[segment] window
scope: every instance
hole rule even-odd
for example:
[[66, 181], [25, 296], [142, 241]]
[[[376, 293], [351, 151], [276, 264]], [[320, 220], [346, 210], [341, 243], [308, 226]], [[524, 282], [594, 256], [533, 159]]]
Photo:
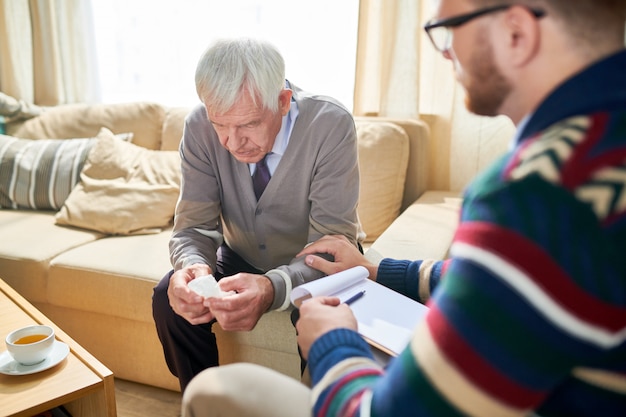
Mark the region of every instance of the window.
[[352, 110], [356, 49], [358, 10], [358, 0], [125, 0], [92, 0], [102, 101], [106, 103], [144, 100], [153, 101], [172, 106], [191, 106], [199, 102], [195, 92], [194, 77], [196, 63], [207, 46], [216, 38], [241, 36], [260, 37], [273, 43], [285, 57], [287, 78], [297, 86], [312, 93], [330, 95]]

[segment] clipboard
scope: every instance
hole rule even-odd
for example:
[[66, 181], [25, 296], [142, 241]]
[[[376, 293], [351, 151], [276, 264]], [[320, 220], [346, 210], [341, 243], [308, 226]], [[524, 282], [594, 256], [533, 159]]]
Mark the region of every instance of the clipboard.
[[294, 306], [298, 307], [309, 298], [320, 296], [337, 296], [343, 303], [358, 292], [365, 290], [365, 294], [350, 305], [358, 323], [358, 332], [373, 347], [391, 356], [396, 356], [404, 349], [411, 339], [414, 329], [427, 313], [428, 307], [386, 287], [370, 279], [367, 269], [361, 266], [353, 268], [306, 283], [293, 289], [291, 295], [291, 301]]

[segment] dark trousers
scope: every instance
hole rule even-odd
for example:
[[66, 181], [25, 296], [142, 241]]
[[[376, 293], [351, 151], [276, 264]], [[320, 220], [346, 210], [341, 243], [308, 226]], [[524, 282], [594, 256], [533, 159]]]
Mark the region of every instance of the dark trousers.
[[[162, 279], [154, 289], [152, 303], [154, 320], [159, 338], [163, 347], [165, 359], [170, 371], [179, 379], [180, 386], [182, 392], [194, 376], [205, 369], [220, 364], [215, 336], [212, 331], [213, 322], [199, 325], [193, 325], [174, 312], [170, 305], [167, 290], [173, 271], [169, 271]], [[242, 272], [258, 274], [263, 273], [246, 262], [233, 251], [224, 244], [218, 251], [216, 270], [214, 274], [216, 279]]]

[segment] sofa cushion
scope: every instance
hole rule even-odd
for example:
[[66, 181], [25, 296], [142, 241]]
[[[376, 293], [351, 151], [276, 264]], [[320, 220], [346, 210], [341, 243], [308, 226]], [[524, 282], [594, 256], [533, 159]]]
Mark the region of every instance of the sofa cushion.
[[95, 136], [99, 131], [101, 127], [106, 127], [114, 133], [121, 133], [130, 132], [134, 133], [133, 143], [149, 149], [161, 149], [161, 131], [165, 114], [165, 108], [159, 104], [146, 102], [135, 102], [131, 103], [107, 104], [74, 104], [62, 105], [49, 108], [39, 116], [28, 120], [17, 126], [7, 125], [7, 132], [13, 136], [36, 139], [45, 138], [70, 138]]
[[16, 120], [28, 119], [40, 115], [45, 109], [43, 107], [29, 103], [24, 100], [19, 100], [0, 91], [0, 120], [2, 124], [6, 123], [10, 123]]
[[152, 322], [151, 303], [152, 289], [168, 271], [172, 269], [169, 259], [168, 243], [172, 230], [168, 228], [160, 233], [151, 235], [123, 236], [111, 236], [68, 250], [51, 260], [48, 282], [48, 297], [52, 304], [78, 310], [95, 312], [138, 321]]
[[[62, 139], [44, 139], [38, 140], [22, 139], [4, 135], [0, 135], [0, 208], [27, 208], [43, 210], [49, 209], [57, 210], [61, 207], [73, 188], [79, 180], [79, 176], [89, 152], [98, 138]], [[132, 133], [118, 135], [121, 139], [129, 141], [132, 137]]]
[[80, 177], [80, 181], [73, 190], [56, 216], [57, 224], [77, 227], [99, 231], [103, 233], [124, 235], [160, 232], [162, 228], [168, 226], [172, 220], [180, 186], [180, 160], [177, 152], [149, 150], [120, 140], [112, 135], [100, 138], [90, 153]]
[[384, 258], [390, 258], [410, 260], [425, 259], [444, 259], [448, 257], [448, 251], [459, 222], [459, 214], [462, 202], [461, 193], [449, 191], [427, 191], [401, 214], [390, 226], [371, 246], [365, 253], [365, 257], [372, 262], [377, 263]]
[[388, 227], [399, 214], [402, 202], [407, 169], [409, 150], [409, 140], [406, 132], [393, 123], [387, 122], [365, 121], [356, 121], [358, 144], [358, 154], [361, 180], [358, 213], [363, 228], [366, 235], [365, 242], [373, 242]]
[[180, 142], [182, 138], [182, 133], [184, 129], [184, 125], [185, 119], [191, 110], [191, 108], [183, 107], [175, 107], [167, 109], [163, 125], [162, 131], [161, 150], [169, 150], [171, 151], [179, 149]]
[[103, 237], [104, 235], [92, 231], [59, 227], [55, 224], [54, 213], [50, 211], [20, 210], [0, 210], [0, 273], [0, 277], [19, 293], [31, 302], [47, 302], [48, 274], [49, 261], [56, 256], [68, 250]]
[[40, 140], [21, 139], [10, 136], [0, 135], [0, 207], [5, 208], [53, 209], [58, 210], [62, 205], [73, 187], [77, 182], [87, 156], [96, 140], [90, 138], [67, 140], [44, 139]]

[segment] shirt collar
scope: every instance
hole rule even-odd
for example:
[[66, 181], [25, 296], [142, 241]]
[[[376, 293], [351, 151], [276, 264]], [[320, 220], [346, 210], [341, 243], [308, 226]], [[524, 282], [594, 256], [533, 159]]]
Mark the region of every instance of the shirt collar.
[[[293, 126], [298, 115], [299, 111], [297, 103], [292, 95], [289, 112], [282, 118], [281, 128], [277, 136], [272, 149], [272, 153], [282, 156], [286, 149], [293, 130]], [[289, 84], [286, 85], [289, 87]]]
[[[281, 129], [277, 135], [272, 149], [266, 160], [271, 174], [273, 174], [288, 145], [294, 125], [299, 113], [298, 105], [292, 94], [289, 111], [282, 119]], [[257, 164], [249, 164], [250, 173], [253, 174]], [[286, 79], [286, 87], [290, 89], [290, 83]]]
[[626, 78], [623, 73], [626, 66], [626, 49], [595, 63], [569, 79], [554, 90], [539, 106], [534, 113], [527, 116], [518, 126], [515, 146], [526, 138], [533, 136], [555, 123], [566, 118], [576, 115], [580, 115], [598, 111], [609, 111], [619, 106], [621, 108], [626, 100]]

